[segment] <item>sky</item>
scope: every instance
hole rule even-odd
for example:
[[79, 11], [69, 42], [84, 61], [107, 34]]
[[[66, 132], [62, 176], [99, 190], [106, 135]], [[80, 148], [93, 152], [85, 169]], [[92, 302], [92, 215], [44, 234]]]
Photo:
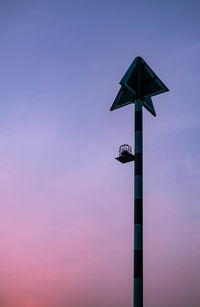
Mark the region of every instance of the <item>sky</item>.
[[108, 111], [120, 87], [119, 82], [134, 58], [141, 55], [171, 91], [153, 98], [157, 118], [144, 110], [144, 307], [196, 307], [200, 306], [200, 238], [200, 208], [199, 204], [200, 160], [199, 122], [200, 108], [199, 77], [200, 65], [200, 1], [110, 0], [93, 1], [87, 0], [17, 0], [0, 0], [0, 243], [0, 307], [132, 307], [133, 283], [133, 164], [122, 165], [116, 161], [119, 145], [126, 143], [134, 145], [134, 105], [130, 105], [112, 112]]

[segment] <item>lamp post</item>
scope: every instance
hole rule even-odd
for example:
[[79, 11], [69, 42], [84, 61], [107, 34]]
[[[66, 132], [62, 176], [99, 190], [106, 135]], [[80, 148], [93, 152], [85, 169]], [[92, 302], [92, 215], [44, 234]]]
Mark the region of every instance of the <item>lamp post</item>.
[[[153, 115], [156, 116], [155, 110], [150, 96], [153, 96], [168, 91], [168, 89], [157, 76], [141, 57], [136, 57], [120, 82], [121, 87], [110, 110], [111, 111], [131, 103], [135, 103], [135, 127], [134, 131], [135, 136], [134, 157], [129, 150], [120, 151], [120, 156], [115, 158], [122, 163], [126, 163], [131, 161], [135, 161], [134, 168], [134, 253], [133, 251], [134, 259], [134, 292], [133, 307], [143, 307], [143, 142], [142, 119], [142, 105]], [[126, 144], [121, 146], [130, 146]]]

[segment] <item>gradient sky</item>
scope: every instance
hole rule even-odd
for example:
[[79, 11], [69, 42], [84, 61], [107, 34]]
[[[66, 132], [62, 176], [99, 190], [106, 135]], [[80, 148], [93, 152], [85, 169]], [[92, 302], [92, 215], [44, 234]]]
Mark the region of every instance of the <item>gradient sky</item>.
[[109, 0], [105, 1], [31, 0], [0, 0], [0, 7], [0, 241], [0, 307], [132, 307], [133, 191], [133, 164], [122, 165], [114, 159], [118, 154], [118, 146], [124, 143], [133, 144], [133, 104], [110, 113], [109, 109], [119, 89], [118, 83], [135, 56], [142, 56], [171, 91], [153, 98], [157, 115], [156, 119], [144, 109], [144, 307], [200, 307], [200, 207], [199, 203], [200, 161], [200, 91], [200, 32], [200, 1]]

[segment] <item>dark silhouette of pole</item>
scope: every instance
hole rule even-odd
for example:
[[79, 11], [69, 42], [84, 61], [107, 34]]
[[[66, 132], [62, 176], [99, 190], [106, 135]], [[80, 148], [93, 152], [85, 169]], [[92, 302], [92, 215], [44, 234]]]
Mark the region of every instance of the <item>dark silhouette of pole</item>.
[[143, 148], [142, 125], [142, 111], [141, 88], [141, 75], [140, 62], [138, 65], [138, 92], [137, 99], [135, 102], [135, 151], [134, 180], [134, 307], [143, 307], [143, 160]]
[[134, 290], [133, 307], [143, 307], [143, 142], [142, 119], [142, 105], [154, 116], [156, 115], [151, 97], [168, 91], [170, 91], [141, 57], [136, 57], [121, 80], [120, 83], [121, 87], [110, 109], [111, 111], [131, 103], [135, 103], [135, 151], [133, 156], [129, 144], [124, 144], [120, 146], [119, 157], [115, 158], [122, 163], [126, 163], [131, 161], [135, 161], [134, 172]]

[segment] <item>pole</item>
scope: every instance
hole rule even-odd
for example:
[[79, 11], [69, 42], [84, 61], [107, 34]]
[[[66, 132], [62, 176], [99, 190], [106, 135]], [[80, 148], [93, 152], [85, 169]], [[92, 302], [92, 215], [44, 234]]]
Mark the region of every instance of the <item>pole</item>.
[[143, 153], [142, 128], [142, 111], [141, 88], [141, 77], [140, 62], [138, 68], [138, 96], [135, 102], [135, 152], [134, 181], [134, 307], [143, 307], [143, 167], [142, 158]]

